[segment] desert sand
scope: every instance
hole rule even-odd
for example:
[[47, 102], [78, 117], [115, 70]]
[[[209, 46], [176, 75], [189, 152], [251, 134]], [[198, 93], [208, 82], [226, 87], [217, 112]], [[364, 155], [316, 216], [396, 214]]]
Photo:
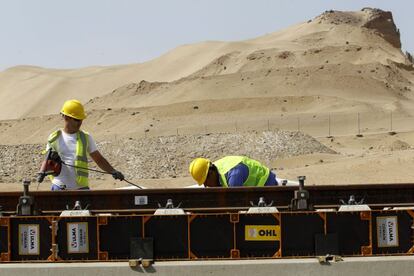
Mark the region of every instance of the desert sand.
[[[31, 144], [44, 144], [49, 133], [63, 124], [58, 114], [63, 101], [76, 97], [84, 103], [88, 114], [83, 126], [98, 142], [116, 145], [118, 141], [148, 139], [176, 136], [234, 133], [259, 132], [275, 130], [299, 131], [308, 134], [335, 153], [314, 152], [310, 154], [274, 157], [270, 160], [260, 160], [277, 171], [279, 177], [293, 179], [300, 175], [307, 175], [307, 185], [388, 183], [409, 183], [414, 181], [414, 92], [414, 68], [409, 56], [402, 52], [399, 32], [390, 12], [366, 8], [354, 12], [327, 11], [316, 17], [285, 29], [245, 41], [227, 42], [211, 41], [181, 46], [151, 61], [136, 64], [63, 70], [26, 66], [12, 67], [0, 73], [0, 145], [8, 146]], [[193, 184], [186, 171], [189, 155], [182, 155], [171, 147], [170, 155], [178, 159], [177, 175], [155, 179], [135, 177], [130, 180], [151, 188], [182, 187]], [[124, 186], [125, 182], [117, 182], [106, 176], [94, 179], [91, 184], [92, 189], [109, 189]], [[10, 173], [3, 170], [0, 176], [0, 190], [21, 190], [21, 185], [16, 181], [10, 181]], [[232, 154], [212, 140], [211, 152], [203, 152], [207, 157], [219, 154]], [[111, 161], [127, 174], [134, 175], [123, 159], [117, 159], [116, 154]], [[17, 162], [15, 158], [3, 158], [2, 162]], [[42, 184], [39, 189], [49, 189], [48, 185]], [[33, 159], [38, 158], [39, 152], [33, 152]], [[22, 172], [16, 179], [27, 177]], [[31, 169], [38, 164], [28, 163]], [[134, 170], [144, 169], [137, 164]], [[155, 149], [147, 148], [148, 154]]]

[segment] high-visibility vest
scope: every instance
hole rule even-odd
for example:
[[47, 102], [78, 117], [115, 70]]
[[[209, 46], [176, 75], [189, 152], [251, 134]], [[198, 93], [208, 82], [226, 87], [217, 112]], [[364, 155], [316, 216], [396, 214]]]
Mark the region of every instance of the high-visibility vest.
[[212, 163], [217, 167], [217, 168], [221, 182], [223, 187], [228, 187], [227, 178], [226, 180], [225, 174], [235, 167], [241, 163], [247, 166], [249, 171], [248, 177], [242, 186], [264, 186], [269, 176], [270, 172], [268, 168], [264, 166], [259, 162], [244, 156], [227, 156]]
[[[77, 138], [76, 147], [74, 168], [76, 176], [76, 182], [77, 186], [82, 187], [88, 187], [89, 184], [88, 179], [88, 162], [87, 151], [89, 140], [88, 134], [80, 130], [77, 133]], [[55, 151], [59, 153], [59, 146], [58, 139], [61, 134], [61, 130], [58, 130], [49, 135], [48, 142], [49, 146]], [[53, 179], [53, 176], [50, 178]]]

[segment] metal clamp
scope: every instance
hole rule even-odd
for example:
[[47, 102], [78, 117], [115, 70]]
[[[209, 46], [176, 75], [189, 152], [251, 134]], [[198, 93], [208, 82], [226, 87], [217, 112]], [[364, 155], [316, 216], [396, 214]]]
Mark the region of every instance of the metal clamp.
[[174, 206], [172, 199], [168, 199], [166, 203], [165, 207], [162, 207], [160, 203], [158, 203], [159, 208], [154, 212], [154, 215], [184, 215], [186, 214], [184, 210], [180, 208], [180, 207], [182, 203], [181, 201], [177, 206]]
[[251, 200], [250, 203], [252, 207], [249, 208], [247, 212], [243, 211], [238, 212], [241, 213], [256, 214], [261, 213], [277, 213], [279, 212], [277, 208], [275, 206], [271, 206], [273, 205], [273, 201], [272, 201], [268, 204], [266, 204], [264, 197], [260, 197], [258, 202], [256, 206]]
[[309, 191], [305, 190], [304, 187], [304, 182], [306, 178], [306, 176], [298, 176], [299, 184], [299, 190], [294, 191], [294, 197], [291, 201], [290, 206], [289, 204], [289, 209], [293, 211], [308, 210], [313, 210], [313, 206], [309, 202], [310, 197], [309, 195]]
[[273, 205], [273, 201], [272, 201], [268, 204], [266, 204], [266, 202], [264, 198], [265, 197], [259, 197], [259, 200], [257, 205], [255, 205], [251, 200], [250, 203], [252, 207], [269, 207]]

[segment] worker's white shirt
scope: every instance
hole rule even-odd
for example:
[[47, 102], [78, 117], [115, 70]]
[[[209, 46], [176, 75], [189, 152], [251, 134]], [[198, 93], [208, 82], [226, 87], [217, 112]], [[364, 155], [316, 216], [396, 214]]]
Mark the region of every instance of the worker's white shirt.
[[[59, 155], [64, 163], [71, 165], [74, 165], [76, 152], [77, 134], [71, 134], [65, 133], [62, 128], [61, 134], [58, 138], [58, 143]], [[57, 176], [53, 178], [52, 183], [59, 186], [66, 186], [66, 189], [78, 189], [76, 182], [75, 168], [67, 166], [62, 165], [61, 173]], [[89, 154], [97, 150], [97, 147], [95, 142], [91, 135], [88, 134], [89, 140], [87, 151]]]

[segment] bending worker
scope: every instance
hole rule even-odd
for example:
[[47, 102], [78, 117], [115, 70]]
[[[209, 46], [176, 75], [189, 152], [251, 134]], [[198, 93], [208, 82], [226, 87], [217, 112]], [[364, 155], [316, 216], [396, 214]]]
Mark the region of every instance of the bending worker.
[[63, 163], [60, 174], [52, 178], [52, 191], [59, 190], [70, 190], [89, 189], [88, 176], [88, 154], [101, 169], [111, 174], [114, 179], [124, 180], [124, 177], [122, 173], [114, 169], [111, 165], [101, 154], [97, 149], [96, 143], [90, 134], [81, 130], [82, 121], [86, 118], [83, 105], [77, 100], [67, 100], [60, 111], [64, 127], [51, 133], [49, 136], [46, 150], [52, 149], [58, 153]]
[[228, 156], [211, 163], [210, 159], [201, 158], [197, 158], [192, 161], [189, 167], [189, 172], [199, 185], [203, 184], [207, 187], [226, 187], [249, 186], [270, 186], [279, 185], [276, 179], [276, 175], [258, 161], [242, 156]]

